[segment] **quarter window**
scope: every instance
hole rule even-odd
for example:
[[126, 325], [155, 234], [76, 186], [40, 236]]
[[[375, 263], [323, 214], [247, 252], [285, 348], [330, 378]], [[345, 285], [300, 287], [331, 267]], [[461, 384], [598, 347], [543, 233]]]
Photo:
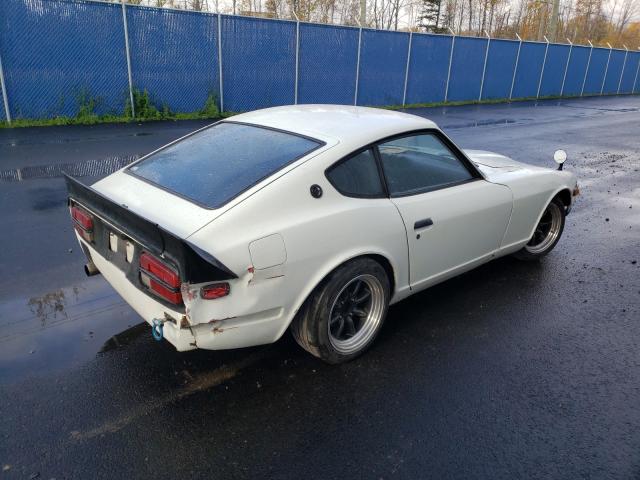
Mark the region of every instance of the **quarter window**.
[[474, 177], [456, 155], [437, 137], [433, 134], [421, 134], [412, 136], [401, 137], [379, 145], [380, 156], [390, 196], [399, 196], [415, 194], [470, 180]]
[[348, 196], [363, 197], [379, 197], [384, 196], [384, 192], [373, 152], [369, 149], [353, 156], [343, 161], [332, 167], [327, 173], [327, 177], [335, 188], [341, 193]]

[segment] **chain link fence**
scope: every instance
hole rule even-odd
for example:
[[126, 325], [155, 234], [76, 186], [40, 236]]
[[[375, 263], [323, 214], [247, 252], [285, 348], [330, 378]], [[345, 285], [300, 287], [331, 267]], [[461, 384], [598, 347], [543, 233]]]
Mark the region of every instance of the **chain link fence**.
[[512, 40], [401, 32], [135, 6], [89, 0], [1, 0], [0, 5], [0, 76], [3, 99], [0, 120], [72, 117], [83, 115], [134, 115], [140, 100], [156, 109], [177, 113], [197, 112], [213, 104], [221, 111], [237, 112], [293, 103], [329, 103], [380, 106], [610, 94], [638, 93], [639, 89], [640, 51]]

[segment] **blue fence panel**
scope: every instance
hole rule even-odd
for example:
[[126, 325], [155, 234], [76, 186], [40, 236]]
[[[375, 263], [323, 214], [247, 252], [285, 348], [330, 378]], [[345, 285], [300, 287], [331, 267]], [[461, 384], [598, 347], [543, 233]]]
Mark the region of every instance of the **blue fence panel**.
[[218, 98], [219, 83], [218, 78], [217, 15], [161, 9], [127, 6], [128, 29], [133, 81], [134, 88], [141, 90], [147, 89], [156, 106], [168, 106], [170, 110], [177, 112], [192, 112], [202, 109], [209, 94], [214, 95]]
[[354, 28], [312, 24], [300, 24], [300, 32], [298, 96], [298, 103], [320, 103], [353, 104], [355, 96], [358, 40], [359, 30]]
[[604, 87], [603, 94], [613, 94], [617, 93], [623, 66], [625, 54], [625, 51], [613, 50], [611, 56], [606, 76]]
[[411, 54], [407, 84], [406, 104], [444, 102], [452, 37], [439, 35], [419, 34], [413, 33]]
[[634, 83], [636, 76], [638, 72], [638, 68], [640, 61], [640, 52], [631, 52], [630, 50], [627, 60], [625, 68], [623, 73], [621, 86], [620, 93], [632, 93], [634, 87]]
[[515, 82], [513, 92], [513, 98], [517, 98], [536, 97], [544, 58], [546, 45], [541, 43], [527, 42], [522, 42], [522, 45], [515, 78]]
[[574, 46], [572, 50], [566, 75], [563, 94], [565, 96], [573, 96], [580, 95], [585, 75], [589, 57], [590, 48], [582, 46]]
[[540, 96], [555, 96], [560, 95], [561, 91], [564, 74], [568, 59], [570, 47], [566, 45], [558, 45], [550, 44], [548, 50], [542, 80], [540, 87]]
[[482, 99], [496, 99], [509, 97], [515, 65], [519, 43], [514, 41], [493, 39], [490, 44], [482, 95]]
[[75, 116], [78, 112], [80, 104], [95, 104], [95, 113], [122, 113], [128, 90], [128, 84], [121, 5], [69, 0], [63, 1], [33, 0], [2, 0], [0, 4], [0, 42], [5, 79], [8, 93], [12, 118], [46, 118], [60, 115]]
[[487, 39], [456, 37], [451, 68], [448, 96], [448, 101], [477, 100], [479, 96], [485, 53], [487, 46]]
[[269, 20], [245, 17], [226, 16], [222, 15], [222, 54], [224, 111], [247, 111], [267, 107], [294, 103], [296, 26], [295, 22]]
[[[486, 58], [482, 99], [508, 98], [513, 85], [513, 99], [539, 96], [562, 95], [633, 93], [640, 91], [640, 52], [550, 44], [543, 71], [546, 44], [481, 38], [414, 33], [410, 62], [406, 71], [409, 33], [362, 29], [359, 78], [356, 86], [359, 28], [301, 23], [299, 42], [298, 102], [351, 104], [357, 92], [359, 105], [396, 105], [402, 103], [407, 71], [406, 104], [444, 101], [448, 87], [447, 101], [478, 100]], [[216, 14], [180, 11], [129, 5], [127, 10], [133, 83], [135, 88], [148, 91], [153, 102], [174, 112], [194, 112], [202, 109], [211, 95], [224, 99], [225, 111], [242, 111], [294, 103], [296, 79], [296, 22], [222, 15], [220, 26]], [[130, 97], [121, 4], [83, 0], [0, 0], [0, 46], [12, 118], [41, 118], [76, 115], [80, 112], [101, 114], [122, 114]], [[220, 92], [219, 66], [222, 66], [224, 92]], [[0, 121], [7, 117], [0, 107]], [[223, 58], [218, 59], [220, 42]]]
[[603, 84], [606, 66], [610, 51], [608, 49], [598, 48], [594, 48], [592, 54], [590, 63], [587, 74], [587, 78], [585, 83], [584, 94], [599, 94]]
[[408, 48], [409, 34], [389, 31], [379, 31], [364, 29], [362, 35], [359, 81], [358, 90], [358, 105], [398, 105], [402, 103]]

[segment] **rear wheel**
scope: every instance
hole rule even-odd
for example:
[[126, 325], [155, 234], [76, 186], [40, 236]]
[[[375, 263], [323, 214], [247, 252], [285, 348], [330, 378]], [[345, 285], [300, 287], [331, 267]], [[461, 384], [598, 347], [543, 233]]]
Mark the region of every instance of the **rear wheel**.
[[385, 270], [379, 263], [369, 258], [359, 258], [342, 265], [333, 272], [315, 289], [294, 320], [292, 327], [293, 336], [302, 347], [314, 355], [329, 363], [341, 363], [355, 358], [370, 346], [380, 330], [387, 313], [390, 291], [390, 284]]
[[538, 224], [530, 241], [519, 251], [513, 255], [522, 260], [535, 260], [541, 258], [550, 252], [555, 246], [561, 237], [564, 227], [566, 214], [564, 205], [557, 197], [548, 204]]

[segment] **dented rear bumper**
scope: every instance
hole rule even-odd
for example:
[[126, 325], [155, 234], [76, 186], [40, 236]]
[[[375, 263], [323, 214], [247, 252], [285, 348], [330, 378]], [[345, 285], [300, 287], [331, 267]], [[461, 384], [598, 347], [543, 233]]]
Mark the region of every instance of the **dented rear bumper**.
[[278, 304], [278, 290], [282, 288], [283, 275], [268, 278], [256, 277], [252, 271], [241, 277], [231, 281], [231, 292], [229, 296], [214, 300], [202, 300], [198, 294], [201, 284], [183, 284], [182, 290], [184, 302], [184, 309], [171, 307], [157, 300], [135, 286], [123, 271], [104, 257], [91, 245], [86, 242], [76, 233], [78, 240], [83, 248], [102, 275], [131, 307], [151, 326], [155, 319], [163, 321], [163, 336], [179, 351], [186, 351], [198, 348], [214, 350], [238, 348], [271, 343], [277, 340], [286, 329], [289, 323], [286, 309]]

